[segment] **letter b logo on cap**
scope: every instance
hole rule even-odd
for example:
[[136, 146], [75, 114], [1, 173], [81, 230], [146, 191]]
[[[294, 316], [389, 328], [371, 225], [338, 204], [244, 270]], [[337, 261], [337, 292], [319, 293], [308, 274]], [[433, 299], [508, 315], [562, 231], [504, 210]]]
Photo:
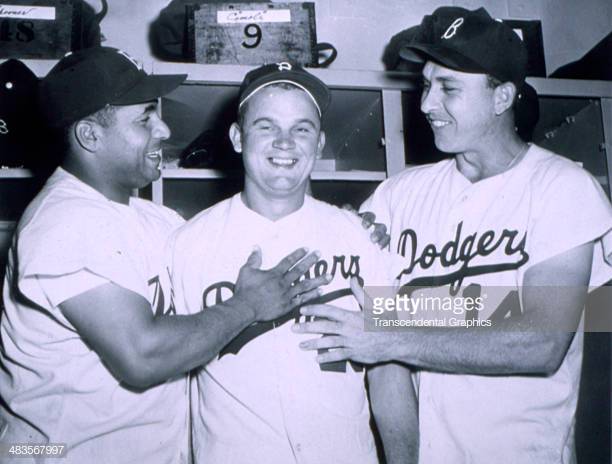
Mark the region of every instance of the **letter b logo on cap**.
[[453, 37], [457, 32], [459, 28], [463, 23], [465, 18], [461, 17], [455, 20], [447, 29], [441, 38], [444, 39], [449, 39]]

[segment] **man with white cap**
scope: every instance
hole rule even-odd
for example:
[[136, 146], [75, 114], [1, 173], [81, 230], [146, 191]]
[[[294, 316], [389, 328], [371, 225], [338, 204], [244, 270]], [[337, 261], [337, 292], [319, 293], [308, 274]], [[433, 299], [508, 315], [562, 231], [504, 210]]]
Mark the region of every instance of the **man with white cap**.
[[523, 141], [515, 131], [513, 108], [526, 76], [527, 52], [521, 40], [507, 25], [490, 17], [483, 8], [471, 11], [458, 7], [442, 7], [424, 18], [419, 32], [400, 54], [405, 59], [424, 63], [421, 108], [432, 128], [437, 148], [456, 156], [430, 165], [410, 168], [382, 183], [361, 209], [374, 212], [378, 221], [389, 225], [392, 249], [402, 257], [400, 294], [418, 300], [422, 294], [451, 303], [451, 311], [444, 307], [415, 310], [406, 329], [396, 333], [363, 331], [363, 318], [333, 307], [317, 306], [304, 308], [301, 314], [332, 319], [303, 323], [295, 331], [330, 334], [324, 338], [304, 342], [304, 349], [331, 349], [319, 356], [319, 363], [348, 359], [369, 362], [398, 360], [418, 369], [420, 463], [575, 463], [573, 431], [582, 356], [581, 316], [587, 291], [612, 279], [610, 260], [612, 209], [597, 180], [572, 161]]
[[164, 245], [169, 234], [184, 221], [172, 210], [131, 196], [133, 189], [144, 187], [160, 176], [161, 143], [171, 135], [158, 113], [157, 99], [177, 87], [186, 75], [148, 75], [130, 56], [115, 48], [99, 47], [72, 53], [61, 59], [41, 82], [40, 101], [48, 123], [64, 133], [68, 147], [65, 159], [24, 213], [14, 236], [4, 288], [4, 311], [1, 322], [0, 379], [0, 449], [2, 461], [62, 457], [69, 463], [188, 463], [189, 456], [187, 371], [208, 361], [235, 335], [254, 322], [274, 319], [317, 292], [325, 278], [298, 280], [317, 259], [300, 248], [268, 271], [259, 270], [262, 255], [256, 250], [239, 270], [234, 296], [204, 313], [182, 316], [173, 315], [167, 273], [162, 272]]

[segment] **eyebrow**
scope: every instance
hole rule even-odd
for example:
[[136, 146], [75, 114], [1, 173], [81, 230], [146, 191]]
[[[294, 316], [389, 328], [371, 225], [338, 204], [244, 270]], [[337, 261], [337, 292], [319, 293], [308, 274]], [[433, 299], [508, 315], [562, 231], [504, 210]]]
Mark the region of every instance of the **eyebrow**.
[[153, 103], [150, 103], [143, 109], [142, 114], [144, 114], [150, 112], [156, 112], [157, 110], [157, 103], [155, 102], [151, 102]]
[[254, 125], [259, 124], [257, 123], [264, 122], [273, 123], [272, 119], [267, 117], [261, 117], [256, 119], [250, 124]]
[[440, 76], [442, 77], [437, 77], [434, 79], [438, 82], [440, 82], [443, 84], [449, 83], [454, 84], [460, 83], [461, 82], [457, 79], [453, 77], [449, 76]]
[[296, 123], [296, 125], [302, 124], [306, 124], [311, 126], [316, 129], [317, 125], [310, 119], [306, 118], [305, 118], [298, 120]]
[[[305, 124], [309, 125], [310, 126], [316, 130], [317, 126], [315, 122], [308, 118], [303, 118], [298, 120], [297, 120], [294, 125]], [[260, 117], [255, 120], [250, 124], [252, 125], [256, 125], [261, 122], [266, 122], [271, 124], [275, 124], [275, 122], [272, 118], [266, 117]]]

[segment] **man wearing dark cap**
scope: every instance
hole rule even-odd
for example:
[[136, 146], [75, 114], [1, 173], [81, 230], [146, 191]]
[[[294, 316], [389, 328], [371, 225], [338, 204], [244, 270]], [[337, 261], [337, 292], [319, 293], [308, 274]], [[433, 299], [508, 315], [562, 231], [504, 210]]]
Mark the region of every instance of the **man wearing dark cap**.
[[[350, 311], [359, 311], [359, 306], [350, 289], [351, 277], [373, 284], [389, 285], [387, 254], [371, 241], [354, 214], [317, 200], [306, 194], [310, 174], [324, 147], [325, 135], [321, 130], [321, 120], [330, 102], [330, 91], [323, 82], [300, 67], [289, 63], [261, 66], [247, 74], [240, 89], [238, 121], [231, 126], [230, 135], [235, 151], [242, 154], [245, 171], [244, 191], [198, 214], [178, 230], [171, 240], [171, 274], [177, 306], [195, 313], [231, 296], [238, 267], [254, 247], [260, 247], [267, 259], [274, 260], [296, 246], [305, 246], [318, 251], [319, 260], [312, 269], [314, 276], [325, 277], [328, 283], [318, 301], [331, 302]], [[281, 318], [253, 325], [238, 336], [198, 373], [192, 410], [194, 455], [197, 463], [251, 464], [324, 463], [378, 463], [370, 424], [370, 415], [362, 366], [345, 362], [319, 366], [313, 354], [299, 350], [300, 336], [291, 332], [292, 322], [300, 318], [296, 310]], [[369, 373], [370, 392], [374, 414], [386, 446], [392, 426], [409, 418], [402, 407], [412, 386], [408, 370], [395, 364], [372, 369]]]
[[421, 107], [433, 131], [437, 148], [455, 157], [430, 165], [410, 168], [382, 183], [361, 209], [374, 212], [378, 220], [389, 225], [392, 249], [403, 257], [400, 295], [412, 297], [410, 316], [396, 315], [407, 322], [401, 332], [363, 332], [363, 317], [328, 306], [306, 307], [301, 314], [331, 319], [334, 323], [318, 321], [298, 325], [297, 332], [324, 332], [330, 336], [304, 343], [305, 350], [335, 348], [319, 356], [319, 363], [348, 359], [370, 362], [399, 360], [417, 369], [420, 438], [419, 463], [575, 463], [573, 430], [582, 354], [581, 316], [588, 289], [601, 285], [612, 278], [610, 259], [612, 208], [596, 180], [573, 162], [520, 139], [514, 128], [513, 106], [525, 77], [527, 53], [520, 39], [509, 27], [491, 18], [483, 8], [473, 11], [456, 7], [443, 7], [423, 19], [421, 35], [403, 50], [402, 58], [424, 62]]
[[[0, 441], [4, 458], [16, 457], [22, 463], [25, 451], [17, 452], [10, 444], [59, 444], [66, 463], [183, 463], [188, 461], [188, 391], [185, 372], [208, 361], [235, 335], [255, 321], [274, 319], [309, 297], [325, 279], [303, 280], [291, 286], [317, 259], [300, 248], [267, 272], [258, 269], [261, 256], [254, 252], [238, 273], [234, 296], [204, 313], [187, 316], [172, 315], [167, 272], [160, 272], [164, 267], [163, 250], [168, 234], [184, 221], [170, 209], [130, 196], [133, 189], [142, 188], [160, 176], [161, 144], [171, 133], [158, 114], [157, 99], [180, 85], [186, 76], [150, 76], [124, 51], [102, 47], [66, 55], [41, 82], [40, 101], [50, 125], [64, 130], [69, 148], [61, 167], [57, 169], [23, 215], [13, 240], [4, 288], [4, 311], [1, 322], [0, 381]], [[36, 448], [48, 457], [59, 452], [57, 447]]]

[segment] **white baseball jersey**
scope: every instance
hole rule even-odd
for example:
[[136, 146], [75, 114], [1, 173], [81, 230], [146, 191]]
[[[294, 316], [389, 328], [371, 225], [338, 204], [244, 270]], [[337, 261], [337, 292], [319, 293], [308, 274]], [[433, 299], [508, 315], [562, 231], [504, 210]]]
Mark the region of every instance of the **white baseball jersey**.
[[[605, 261], [612, 249], [612, 210], [608, 200], [594, 178], [571, 161], [532, 145], [523, 160], [506, 172], [471, 184], [458, 170], [454, 159], [408, 169], [382, 183], [362, 207], [362, 211], [373, 211], [379, 221], [388, 224], [392, 240], [391, 249], [402, 256], [401, 280], [403, 285], [446, 287], [450, 295], [493, 297], [481, 312], [465, 312], [463, 317], [482, 321], [505, 318], [513, 300], [518, 301], [525, 272], [532, 266], [587, 242], [596, 241], [590, 284], [592, 288], [612, 279], [612, 268]], [[574, 460], [573, 430], [582, 356], [582, 333], [577, 333], [558, 372], [549, 377], [456, 375], [423, 371], [419, 375], [420, 463], [568, 463]], [[446, 325], [459, 317], [451, 312], [439, 311], [418, 317], [444, 319]]]
[[[370, 418], [362, 368], [350, 363], [336, 363], [333, 370], [322, 370], [315, 360], [316, 352], [300, 350], [298, 343], [313, 336], [293, 333], [289, 328], [300, 317], [297, 310], [274, 322], [254, 324], [245, 330], [197, 375], [197, 390], [192, 405], [194, 454], [198, 463], [352, 463], [377, 463], [376, 452], [369, 424]], [[349, 310], [360, 310], [350, 291], [349, 282], [351, 276], [359, 276], [368, 284], [388, 284], [386, 255], [370, 242], [368, 233], [362, 229], [356, 216], [308, 196], [298, 211], [274, 222], [249, 209], [238, 194], [199, 214], [178, 231], [172, 245], [171, 269], [176, 307], [196, 312], [230, 297], [240, 268], [257, 244], [262, 249], [263, 269], [270, 268], [295, 249], [305, 246], [321, 252], [321, 258], [310, 271], [310, 275], [332, 274], [334, 279], [324, 289], [323, 301]]]
[[158, 271], [163, 268], [164, 245], [170, 233], [184, 221], [170, 210], [141, 199], [132, 199], [129, 206], [110, 201], [100, 193], [59, 167], [27, 209], [18, 226], [11, 251], [4, 288], [5, 311], [1, 321], [2, 349], [0, 353], [0, 394], [7, 405], [0, 408], [0, 443], [64, 443], [67, 449], [66, 463], [186, 463], [188, 458], [188, 396], [186, 375], [143, 391], [127, 388], [118, 382], [60, 311], [59, 304], [90, 289], [111, 282], [145, 297], [157, 313], [168, 312], [169, 292], [165, 292]]

